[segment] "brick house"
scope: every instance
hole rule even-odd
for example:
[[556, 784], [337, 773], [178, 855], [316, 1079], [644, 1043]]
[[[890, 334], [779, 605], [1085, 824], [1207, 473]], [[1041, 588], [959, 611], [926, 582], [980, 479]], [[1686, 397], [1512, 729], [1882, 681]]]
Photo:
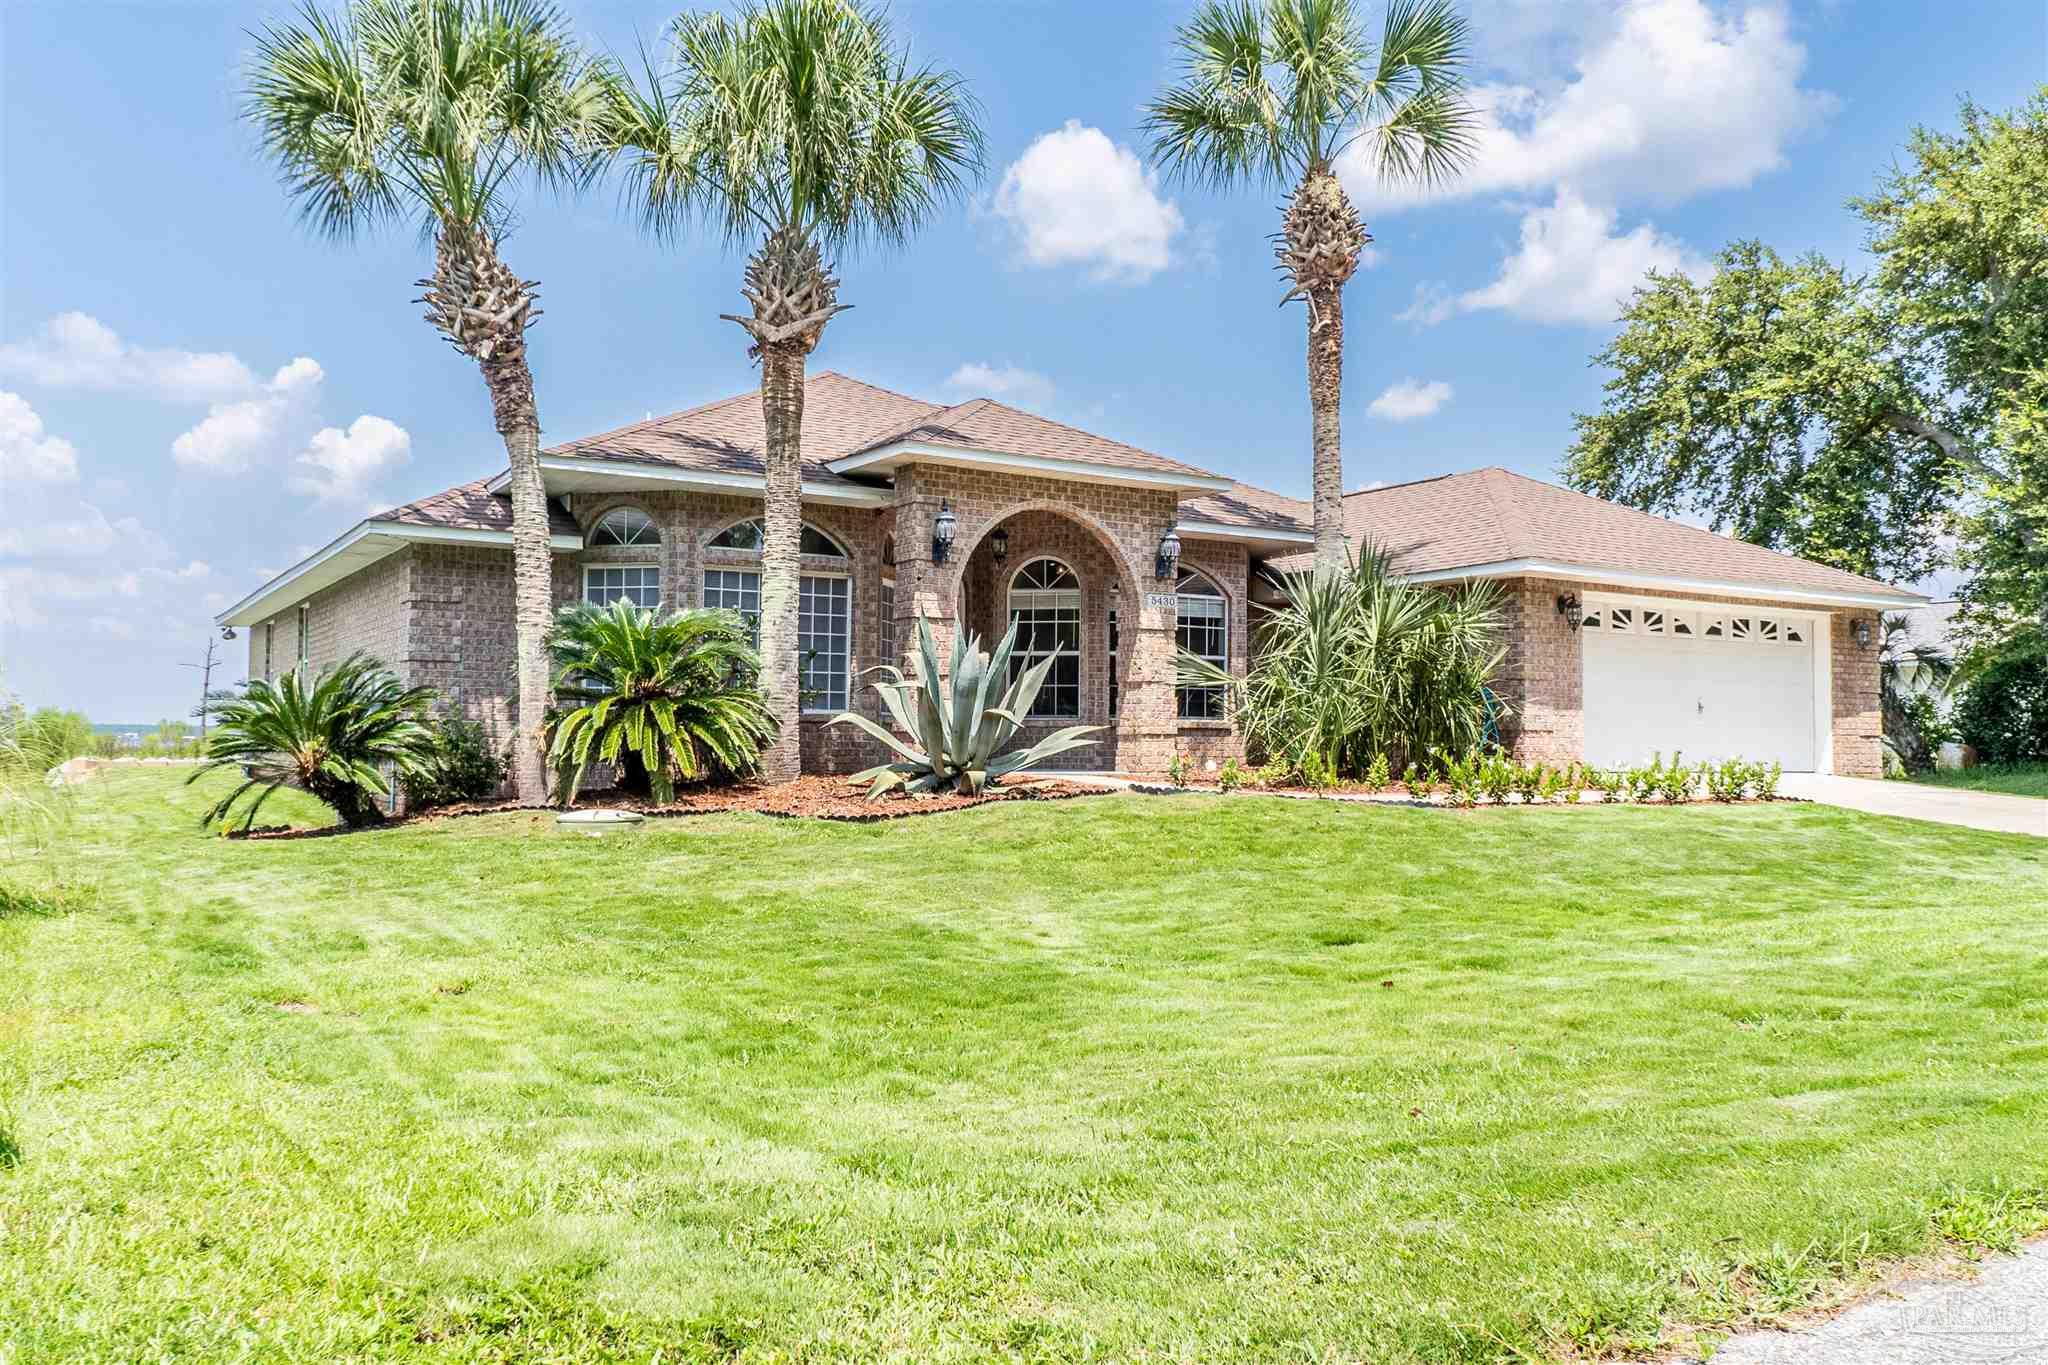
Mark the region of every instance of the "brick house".
[[[802, 493], [805, 509], [800, 615], [804, 770], [842, 773], [876, 760], [872, 740], [824, 721], [844, 708], [879, 715], [861, 670], [902, 659], [923, 616], [945, 652], [961, 628], [992, 641], [1017, 619], [1022, 658], [1060, 655], [1027, 728], [1101, 724], [1099, 742], [1066, 756], [1077, 767], [1156, 773], [1178, 752], [1209, 766], [1243, 749], [1219, 695], [1173, 685], [1178, 645], [1244, 672], [1258, 600], [1274, 591], [1266, 572], [1306, 568], [1311, 541], [1306, 504], [983, 398], [947, 407], [823, 372], [806, 384]], [[1618, 763], [1680, 748], [1696, 759], [1731, 753], [1782, 761], [1788, 769], [1873, 774], [1879, 770], [1877, 612], [1921, 601], [1903, 590], [1490, 468], [1347, 496], [1347, 531], [1386, 547], [1401, 574], [1428, 583], [1500, 580], [1508, 596], [1509, 660], [1496, 686], [1514, 709], [1506, 739], [1525, 757]], [[362, 648], [508, 734], [514, 675], [510, 506], [502, 473], [370, 517], [221, 614], [218, 623], [247, 631], [250, 676], [274, 676], [304, 659], [317, 669]], [[758, 394], [752, 392], [546, 449], [556, 598], [751, 609], [758, 604], [763, 425]]]

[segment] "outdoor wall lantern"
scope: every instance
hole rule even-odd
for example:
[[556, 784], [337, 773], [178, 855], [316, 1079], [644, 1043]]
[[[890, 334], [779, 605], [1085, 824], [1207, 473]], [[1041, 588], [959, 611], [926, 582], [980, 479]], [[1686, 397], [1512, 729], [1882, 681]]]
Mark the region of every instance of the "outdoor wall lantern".
[[1568, 629], [1579, 630], [1583, 621], [1583, 606], [1578, 596], [1574, 594], [1563, 594], [1556, 599], [1556, 606], [1559, 613], [1564, 616]]
[[1869, 649], [1871, 641], [1871, 630], [1869, 620], [1865, 618], [1858, 618], [1855, 622], [1853, 630], [1855, 641], [1859, 649]]
[[944, 563], [957, 530], [957, 519], [950, 509], [949, 502], [942, 501], [942, 508], [934, 520], [932, 536], [932, 558], [934, 563]]
[[1009, 545], [1007, 530], [999, 527], [990, 536], [991, 551], [994, 561], [999, 564], [1003, 563], [1007, 558]]
[[1182, 546], [1175, 527], [1170, 524], [1157, 546], [1156, 577], [1162, 580], [1171, 580], [1177, 577], [1177, 566], [1181, 554]]
[[231, 641], [236, 638], [236, 631], [232, 625], [222, 627], [222, 639]]

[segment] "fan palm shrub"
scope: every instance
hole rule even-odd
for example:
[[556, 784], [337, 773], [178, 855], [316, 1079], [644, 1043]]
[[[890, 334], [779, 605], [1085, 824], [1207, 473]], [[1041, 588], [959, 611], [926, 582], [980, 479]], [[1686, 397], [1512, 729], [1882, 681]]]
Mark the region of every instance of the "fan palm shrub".
[[1061, 728], [1026, 749], [998, 754], [1022, 726], [1055, 660], [1051, 656], [1009, 677], [1017, 626], [1005, 632], [993, 655], [982, 652], [980, 638], [964, 632], [956, 638], [950, 673], [941, 681], [938, 650], [926, 619], [919, 617], [919, 676], [909, 678], [892, 665], [871, 670], [887, 677], [875, 689], [906, 740], [868, 718], [849, 712], [834, 716], [828, 724], [850, 724], [871, 734], [899, 756], [899, 760], [868, 769], [849, 778], [850, 784], [868, 783], [870, 799], [898, 790], [911, 795], [958, 790], [972, 796], [1009, 775], [1094, 741], [1084, 738], [1103, 727], [1078, 725]]
[[1357, 560], [1335, 575], [1316, 570], [1274, 578], [1285, 599], [1261, 621], [1248, 675], [1240, 681], [1214, 665], [1184, 653], [1178, 657], [1182, 685], [1225, 686], [1236, 694], [1240, 724], [1249, 744], [1296, 772], [1356, 778], [1381, 754], [1398, 763], [1436, 753], [1463, 754], [1486, 740], [1489, 712], [1501, 705], [1486, 687], [1504, 658], [1502, 598], [1496, 585], [1482, 582], [1455, 592], [1406, 583], [1393, 574], [1386, 554], [1367, 542]]
[[750, 311], [722, 317], [746, 330], [759, 365], [766, 440], [760, 625], [765, 687], [782, 736], [763, 758], [764, 777], [780, 782], [797, 776], [800, 459], [806, 363], [831, 318], [847, 308], [824, 252], [860, 242], [901, 243], [969, 188], [982, 171], [983, 139], [975, 107], [958, 74], [910, 62], [880, 10], [851, 0], [746, 0], [735, 13], [683, 13], [671, 25], [667, 63], [644, 62], [644, 81], [613, 67], [603, 129], [647, 226], [660, 239], [674, 241], [692, 221], [708, 221], [733, 243], [753, 244], [740, 289]]
[[678, 783], [749, 772], [756, 767], [762, 748], [777, 732], [777, 721], [757, 686], [761, 660], [751, 645], [749, 627], [737, 613], [699, 608], [662, 614], [621, 599], [603, 607], [582, 602], [562, 609], [549, 640], [558, 708], [550, 716], [550, 754], [562, 803], [573, 803], [593, 760], [615, 767], [622, 788], [670, 802]]
[[249, 829], [262, 805], [282, 786], [304, 791], [331, 807], [346, 827], [357, 828], [383, 820], [379, 804], [390, 796], [384, 772], [393, 768], [401, 777], [416, 774], [432, 760], [435, 744], [429, 709], [436, 695], [431, 687], [409, 687], [373, 657], [359, 651], [316, 675], [304, 664], [274, 680], [252, 679], [239, 695], [214, 703], [205, 763], [186, 780], [190, 783], [217, 769], [239, 768], [244, 780], [202, 816], [202, 824], [227, 823], [240, 806], [242, 828]]
[[1341, 158], [1390, 183], [1437, 184], [1458, 174], [1472, 156], [1476, 118], [1463, 89], [1468, 26], [1449, 0], [1389, 0], [1377, 42], [1369, 35], [1355, 0], [1205, 0], [1178, 33], [1182, 79], [1148, 104], [1146, 121], [1153, 155], [1172, 178], [1222, 188], [1244, 185], [1288, 192], [1275, 252], [1287, 289], [1282, 302], [1301, 298], [1307, 307], [1307, 369], [1312, 418], [1312, 505], [1317, 573], [1340, 573], [1347, 562], [1341, 499], [1344, 485], [1339, 421], [1343, 351], [1343, 291], [1371, 239], [1337, 176]]
[[309, 224], [341, 239], [375, 225], [399, 220], [435, 244], [435, 273], [417, 282], [427, 321], [481, 370], [510, 466], [518, 701], [513, 771], [521, 799], [536, 803], [546, 795], [540, 729], [547, 705], [546, 633], [550, 614], [550, 546], [535, 389], [523, 334], [538, 318], [537, 281], [523, 280], [504, 263], [498, 251], [515, 218], [517, 192], [528, 182], [557, 186], [581, 183], [595, 164], [591, 117], [604, 84], [558, 9], [546, 0], [351, 0], [330, 13], [309, 2], [294, 21], [261, 30], [244, 89], [245, 116]]

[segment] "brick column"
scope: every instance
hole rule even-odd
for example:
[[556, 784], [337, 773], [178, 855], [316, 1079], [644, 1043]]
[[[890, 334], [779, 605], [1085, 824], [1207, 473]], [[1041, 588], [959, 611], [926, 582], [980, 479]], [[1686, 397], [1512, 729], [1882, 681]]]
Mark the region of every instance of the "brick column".
[[949, 664], [955, 628], [955, 583], [959, 557], [966, 553], [965, 547], [955, 544], [945, 565], [934, 564], [931, 557], [933, 525], [941, 505], [941, 496], [915, 467], [899, 469], [895, 483], [895, 632], [904, 654], [898, 665], [908, 669], [915, 668], [918, 654], [918, 618], [927, 619], [938, 651], [942, 671]]

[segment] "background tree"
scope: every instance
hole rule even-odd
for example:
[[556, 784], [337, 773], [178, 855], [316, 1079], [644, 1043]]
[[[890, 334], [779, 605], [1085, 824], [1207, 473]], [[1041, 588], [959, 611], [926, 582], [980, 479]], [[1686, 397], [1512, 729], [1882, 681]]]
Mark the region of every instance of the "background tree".
[[1343, 341], [1343, 292], [1370, 237], [1336, 175], [1337, 159], [1357, 147], [1378, 175], [1389, 181], [1435, 183], [1452, 177], [1470, 160], [1474, 115], [1463, 91], [1467, 23], [1446, 0], [1391, 0], [1377, 45], [1368, 38], [1352, 0], [1207, 0], [1178, 34], [1182, 80], [1148, 104], [1146, 121], [1154, 156], [1174, 178], [1225, 188], [1243, 183], [1289, 190], [1275, 254], [1288, 287], [1282, 302], [1301, 298], [1308, 310], [1307, 373], [1312, 416], [1312, 501], [1317, 572], [1341, 570], [1347, 561], [1342, 515], [1343, 472], [1340, 419]]
[[1894, 580], [1917, 578], [1942, 562], [1941, 533], [1957, 535], [1955, 563], [1969, 573], [1958, 621], [1967, 638], [2003, 649], [2022, 635], [2048, 639], [2048, 87], [2017, 112], [1992, 115], [1965, 101], [1957, 133], [1915, 129], [1905, 162], [1852, 207], [1867, 223], [1875, 270], [1859, 277], [1815, 255], [1790, 264], [1759, 242], [1736, 242], [1722, 252], [1710, 283], [1654, 273], [1624, 311], [1622, 332], [1597, 359], [1614, 370], [1601, 413], [1582, 417], [1565, 469], [1574, 486], [1656, 512], [1693, 512], [1749, 540]]
[[766, 445], [760, 632], [763, 686], [779, 733], [760, 761], [764, 779], [783, 782], [799, 775], [798, 625], [801, 446], [806, 361], [830, 319], [846, 308], [823, 252], [866, 242], [900, 243], [967, 190], [982, 172], [983, 137], [974, 105], [957, 73], [909, 65], [880, 11], [846, 0], [770, 0], [745, 5], [738, 14], [684, 13], [671, 26], [667, 63], [643, 62], [643, 81], [615, 68], [604, 126], [647, 226], [659, 239], [674, 242], [693, 221], [713, 223], [730, 243], [754, 243], [741, 286], [751, 312], [724, 316], [749, 333], [749, 356], [759, 362]]
[[546, 496], [538, 462], [540, 425], [523, 332], [537, 319], [536, 282], [519, 279], [497, 254], [511, 222], [514, 196], [525, 183], [572, 184], [590, 167], [588, 128], [600, 83], [558, 10], [543, 0], [356, 0], [333, 14], [309, 4], [294, 22], [260, 32], [245, 84], [245, 113], [308, 222], [338, 239], [391, 220], [409, 221], [435, 243], [436, 272], [422, 282], [427, 320], [481, 369], [508, 457], [512, 506], [518, 689], [514, 775], [522, 801], [544, 800], [546, 778], [540, 741], [549, 690], [544, 642], [552, 605]]

